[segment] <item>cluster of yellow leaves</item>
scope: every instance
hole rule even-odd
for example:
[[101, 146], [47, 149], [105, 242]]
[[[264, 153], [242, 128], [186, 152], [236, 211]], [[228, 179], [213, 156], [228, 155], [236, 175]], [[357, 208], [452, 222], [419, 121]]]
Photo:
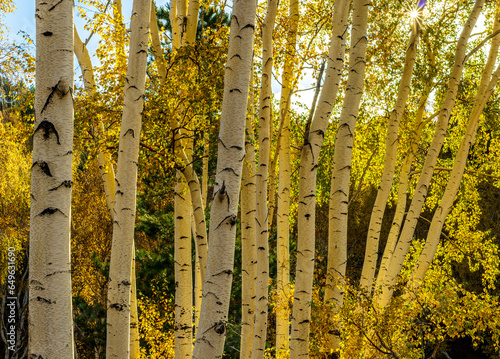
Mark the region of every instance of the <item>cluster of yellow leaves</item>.
[[157, 293], [155, 290], [152, 298], [148, 297], [138, 297], [139, 325], [141, 348], [140, 357], [146, 359], [165, 359], [174, 358], [174, 319], [174, 304], [172, 299], [168, 299], [163, 293]]
[[[27, 131], [23, 130], [21, 126], [14, 126], [10, 123], [3, 123], [3, 118], [0, 122], [0, 171], [0, 280], [1, 285], [5, 277], [4, 272], [6, 270], [7, 252], [7, 247], [14, 247], [19, 254], [26, 247], [29, 230], [30, 173], [30, 155], [27, 149]], [[21, 260], [20, 255], [17, 260]]]

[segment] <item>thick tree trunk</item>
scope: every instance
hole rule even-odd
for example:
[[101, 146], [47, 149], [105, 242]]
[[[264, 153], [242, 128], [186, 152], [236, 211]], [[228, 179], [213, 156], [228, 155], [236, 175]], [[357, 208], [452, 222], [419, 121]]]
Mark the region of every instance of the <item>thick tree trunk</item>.
[[107, 322], [107, 343], [106, 358], [128, 358], [130, 354], [130, 304], [132, 259], [134, 247], [134, 233], [136, 206], [137, 163], [138, 159], [140, 135], [146, 72], [150, 8], [151, 0], [134, 0], [131, 23], [131, 35], [126, 86], [124, 93], [124, 105], [121, 128], [116, 181], [116, 192], [115, 196], [113, 237], [109, 278]]
[[410, 37], [405, 59], [403, 71], [398, 89], [398, 93], [394, 108], [389, 117], [388, 122], [384, 166], [380, 182], [370, 220], [364, 260], [360, 283], [360, 288], [367, 296], [371, 295], [378, 257], [380, 232], [387, 202], [393, 182], [396, 164], [398, 144], [398, 130], [406, 105], [409, 94], [414, 65], [416, 59], [420, 27], [417, 19], [413, 19], [412, 32]]
[[287, 36], [287, 49], [283, 71], [280, 104], [280, 120], [279, 149], [278, 153], [279, 161], [279, 172], [277, 222], [277, 265], [278, 271], [277, 276], [276, 315], [276, 350], [286, 352], [289, 348], [289, 333], [290, 327], [289, 323], [290, 309], [288, 304], [291, 293], [290, 288], [290, 255], [289, 251], [290, 215], [290, 181], [291, 170], [290, 147], [290, 116], [289, 112], [291, 96], [293, 89], [293, 73], [296, 50], [296, 44], [299, 16], [299, 0], [291, 0], [289, 8], [289, 30]]
[[36, 1], [36, 85], [31, 192], [29, 279], [29, 349], [30, 357], [43, 358], [65, 359], [74, 357], [74, 348], [72, 310], [70, 235], [72, 176], [73, 122], [73, 32], [73, 1]]
[[437, 123], [435, 133], [423, 166], [421, 175], [416, 186], [415, 192], [402, 230], [400, 238], [388, 267], [388, 270], [384, 280], [381, 295], [375, 298], [375, 302], [382, 307], [386, 306], [390, 300], [405, 258], [411, 243], [416, 224], [421, 212], [432, 176], [438, 155], [441, 149], [447, 129], [450, 115], [455, 102], [458, 86], [463, 70], [464, 63], [466, 59], [466, 47], [472, 30], [482, 9], [485, 0], [477, 0], [471, 13], [463, 29], [458, 42], [455, 57], [455, 61], [449, 81], [447, 93], [439, 114]]
[[234, 3], [231, 24], [228, 54], [224, 83], [224, 92], [219, 136], [217, 169], [211, 210], [210, 227], [210, 249], [208, 255], [207, 268], [203, 290], [202, 308], [194, 350], [193, 358], [213, 359], [222, 357], [225, 336], [234, 263], [234, 249], [239, 195], [244, 157], [245, 129], [245, 118], [248, 96], [249, 81], [252, 68], [252, 56], [256, 9], [256, 3], [252, 0], [241, 0]]
[[[441, 231], [444, 225], [445, 220], [452, 207], [464, 173], [468, 155], [478, 129], [481, 114], [499, 79], [500, 73], [500, 67], [492, 74], [495, 63], [497, 58], [500, 41], [500, 34], [493, 38], [488, 59], [483, 72], [474, 104], [468, 123], [465, 134], [459, 147], [449, 179], [448, 183], [440, 203], [434, 214], [429, 230], [424, 248], [421, 254], [408, 284], [408, 288], [418, 287], [423, 280], [435, 254], [440, 240]], [[497, 13], [493, 34], [500, 29], [500, 17]]]
[[254, 330], [254, 325], [256, 301], [257, 275], [256, 216], [256, 179], [255, 140], [253, 130], [253, 107], [254, 97], [252, 79], [251, 77], [250, 84], [250, 91], [248, 103], [248, 113], [246, 119], [245, 160], [243, 165], [241, 197], [241, 231], [242, 253], [242, 307], [240, 359], [249, 359], [252, 353]]
[[345, 50], [345, 40], [348, 28], [347, 20], [350, 1], [346, 0], [340, 0], [335, 3], [333, 19], [333, 28], [324, 85], [311, 123], [304, 137], [304, 143], [301, 154], [299, 173], [298, 233], [296, 274], [295, 281], [294, 302], [292, 314], [292, 321], [290, 351], [292, 359], [304, 357], [308, 357], [309, 343], [310, 306], [312, 295], [312, 286], [314, 266], [315, 236], [315, 207], [317, 166], [320, 151], [338, 90], [343, 66]]
[[277, 11], [277, 0], [267, 0], [267, 11], [262, 30], [263, 45], [262, 56], [262, 78], [259, 105], [259, 156], [256, 179], [256, 215], [257, 261], [257, 283], [254, 336], [252, 354], [252, 358], [263, 358], [266, 345], [268, 314], [269, 259], [268, 238], [269, 225], [268, 220], [268, 207], [267, 196], [268, 188], [267, 183], [268, 177], [271, 137], [271, 101], [272, 91], [271, 87], [273, 60], [273, 45], [272, 41], [274, 25]]

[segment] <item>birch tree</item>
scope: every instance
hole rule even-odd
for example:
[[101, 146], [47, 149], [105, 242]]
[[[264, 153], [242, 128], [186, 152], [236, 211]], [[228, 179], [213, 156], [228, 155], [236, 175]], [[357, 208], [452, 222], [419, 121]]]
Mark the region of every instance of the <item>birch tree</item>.
[[250, 74], [252, 70], [252, 53], [256, 8], [256, 2], [247, 0], [240, 0], [234, 4], [231, 22], [228, 55], [224, 83], [224, 92], [218, 146], [218, 157], [214, 193], [211, 209], [210, 228], [210, 244], [203, 293], [202, 305], [193, 358], [220, 358], [222, 354], [226, 329], [234, 261], [234, 247], [238, 202], [244, 156], [245, 122]]
[[299, 1], [291, 0], [289, 7], [289, 30], [287, 34], [287, 49], [283, 71], [279, 114], [280, 118], [279, 151], [279, 176], [277, 222], [277, 262], [278, 272], [277, 276], [276, 347], [277, 351], [289, 349], [289, 310], [288, 301], [290, 294], [290, 252], [289, 248], [290, 218], [290, 178], [291, 172], [290, 149], [290, 102], [293, 89], [293, 63], [295, 55], [297, 34], [299, 19]]
[[242, 314], [241, 325], [240, 358], [247, 359], [251, 357], [253, 344], [255, 317], [257, 282], [257, 268], [256, 223], [255, 219], [256, 215], [256, 178], [255, 137], [253, 131], [253, 121], [254, 113], [253, 104], [254, 100], [253, 81], [253, 72], [252, 70], [250, 82], [250, 90], [248, 102], [248, 113], [246, 119], [246, 132], [245, 149], [246, 153], [242, 171], [241, 198], [241, 231], [242, 253]]
[[290, 351], [291, 358], [308, 357], [309, 345], [310, 307], [314, 265], [315, 237], [315, 225], [316, 183], [317, 167], [320, 150], [336, 97], [340, 82], [345, 52], [345, 38], [348, 27], [347, 20], [350, 1], [336, 1], [332, 22], [333, 28], [324, 84], [313, 119], [306, 131], [300, 159], [299, 178], [298, 231], [297, 258], [295, 282], [294, 301], [292, 316]]
[[137, 166], [141, 126], [141, 113], [143, 108], [149, 31], [149, 23], [151, 0], [134, 0], [131, 23], [131, 35], [128, 66], [121, 128], [116, 179], [113, 235], [109, 279], [107, 315], [107, 338], [106, 357], [111, 358], [127, 358], [130, 354], [130, 298], [134, 241], [134, 233], [136, 205]]
[[29, 356], [39, 358], [74, 358], [74, 349], [72, 309], [70, 238], [73, 136], [73, 18], [74, 6], [70, 0], [44, 2], [36, 1], [36, 81], [31, 192], [29, 278]]
[[500, 66], [492, 73], [498, 56], [500, 41], [500, 13], [497, 13], [494, 23], [492, 35], [497, 34], [493, 38], [489, 53], [488, 59], [483, 70], [481, 80], [477, 92], [475, 100], [465, 133], [457, 153], [447, 186], [440, 203], [433, 217], [429, 230], [424, 248], [413, 271], [408, 287], [418, 286], [422, 282], [436, 252], [440, 239], [441, 231], [444, 225], [445, 220], [451, 209], [456, 196], [464, 173], [468, 155], [477, 132], [480, 118], [487, 101], [491, 96], [500, 76]]
[[448, 87], [444, 101], [439, 114], [434, 136], [426, 157], [420, 177], [416, 186], [415, 193], [412, 200], [399, 240], [389, 264], [380, 296], [375, 298], [375, 302], [382, 307], [385, 307], [390, 301], [397, 279], [410, 245], [414, 230], [422, 208], [432, 176], [437, 159], [439, 153], [447, 130], [449, 118], [456, 99], [457, 91], [466, 58], [466, 47], [472, 31], [484, 4], [484, 0], [477, 0], [460, 35], [457, 45], [454, 64], [449, 78]]
[[272, 91], [271, 86], [273, 62], [273, 45], [272, 41], [274, 26], [277, 10], [277, 0], [267, 0], [267, 11], [262, 30], [263, 45], [262, 56], [262, 79], [259, 103], [259, 157], [256, 176], [256, 224], [257, 246], [257, 282], [254, 336], [252, 354], [252, 359], [263, 358], [266, 345], [268, 309], [269, 262], [269, 250], [268, 245], [269, 233], [267, 194], [268, 196], [268, 178], [271, 136], [271, 99]]

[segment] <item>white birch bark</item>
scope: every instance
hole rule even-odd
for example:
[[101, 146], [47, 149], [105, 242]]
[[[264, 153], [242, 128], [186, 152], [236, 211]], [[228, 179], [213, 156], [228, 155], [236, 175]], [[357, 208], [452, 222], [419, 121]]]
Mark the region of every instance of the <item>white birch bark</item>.
[[[104, 152], [98, 152], [98, 162], [106, 198], [106, 203], [112, 221], [114, 217], [115, 183], [115, 174], [109, 153]], [[84, 81], [84, 86], [86, 91], [89, 96], [93, 96], [95, 92], [95, 85], [92, 65], [89, 53], [85, 45], [81, 40], [75, 26], [74, 31], [74, 48], [77, 59], [81, 68]], [[139, 358], [140, 347], [139, 343], [138, 320], [136, 292], [135, 261], [133, 257], [132, 268], [131, 293], [131, 311], [130, 334], [130, 359]], [[116, 12], [116, 16], [121, 16], [121, 3], [115, 0]], [[99, 122], [102, 132], [104, 132], [104, 127], [101, 120]], [[134, 247], [133, 253], [136, 252]]]
[[450, 115], [455, 102], [458, 86], [463, 70], [464, 63], [466, 59], [466, 47], [472, 30], [482, 9], [485, 0], [477, 0], [461, 33], [456, 49], [455, 60], [449, 80], [447, 93], [439, 114], [435, 132], [433, 139], [428, 151], [415, 191], [399, 240], [389, 264], [382, 288], [382, 293], [378, 296], [374, 298], [376, 303], [384, 308], [389, 302], [392, 296], [394, 286], [396, 283], [411, 242], [416, 224], [426, 197], [428, 188], [430, 183], [438, 155], [441, 149], [447, 129]]
[[432, 89], [432, 84], [433, 78], [428, 80], [418, 104], [414, 129], [410, 145], [411, 149], [404, 159], [400, 174], [396, 208], [380, 266], [377, 276], [375, 287], [377, 291], [381, 288], [385, 275], [396, 245], [405, 213], [408, 194], [409, 182], [411, 166], [418, 148], [418, 144], [423, 130], [428, 119], [423, 122], [423, 118], [425, 111], [425, 106], [428, 100], [429, 95]]
[[311, 124], [304, 137], [304, 143], [301, 154], [299, 173], [298, 235], [297, 252], [297, 259], [291, 333], [290, 354], [292, 359], [304, 357], [308, 357], [309, 343], [310, 306], [312, 295], [312, 286], [314, 266], [315, 236], [315, 205], [317, 168], [319, 155], [322, 144], [336, 97], [340, 81], [343, 65], [345, 50], [345, 39], [348, 28], [347, 20], [350, 1], [346, 0], [340, 0], [335, 3], [333, 19], [333, 28], [324, 85]]
[[397, 97], [394, 108], [389, 117], [388, 122], [384, 163], [381, 179], [371, 216], [369, 226], [364, 260], [360, 283], [360, 288], [367, 296], [371, 295], [377, 262], [381, 227], [384, 214], [394, 177], [396, 163], [398, 144], [398, 131], [401, 119], [402, 118], [409, 94], [414, 65], [416, 59], [420, 27], [416, 17], [412, 25], [412, 32], [410, 36], [405, 58], [402, 76], [399, 84]]
[[241, 324], [240, 359], [247, 359], [251, 358], [253, 344], [255, 312], [256, 302], [257, 274], [256, 217], [256, 178], [255, 141], [253, 129], [253, 104], [254, 100], [253, 81], [251, 76], [250, 83], [248, 106], [248, 113], [246, 119], [246, 130], [245, 149], [246, 153], [242, 171], [241, 198], [240, 204], [241, 208], [241, 231], [242, 253], [242, 315]]
[[[435, 212], [430, 226], [425, 245], [411, 276], [408, 284], [408, 288], [418, 287], [421, 281], [422, 282], [436, 252], [440, 239], [441, 232], [446, 218], [450, 211], [457, 193], [464, 173], [468, 155], [478, 129], [481, 114], [499, 79], [500, 75], [500, 67], [492, 74], [495, 63], [497, 58], [500, 41], [500, 35], [496, 35], [493, 39], [487, 63], [484, 68], [473, 107], [464, 136], [459, 147], [449, 179], [445, 191], [438, 207]], [[493, 34], [500, 29], [500, 17], [497, 13]]]
[[280, 125], [281, 129], [279, 137], [279, 174], [277, 214], [277, 266], [276, 327], [276, 351], [289, 351], [289, 335], [290, 327], [289, 323], [290, 309], [288, 304], [290, 295], [290, 252], [289, 248], [290, 218], [290, 188], [291, 182], [290, 137], [290, 116], [289, 112], [291, 95], [293, 90], [293, 73], [296, 50], [296, 42], [299, 18], [299, 0], [291, 0], [289, 7], [289, 30], [287, 36], [287, 49], [283, 71], [280, 104]]
[[[331, 184], [329, 210], [329, 229], [327, 283], [325, 295], [325, 302], [334, 304], [334, 310], [338, 311], [343, 303], [343, 294], [347, 257], [347, 232], [348, 210], [348, 197], [351, 169], [351, 163], [354, 134], [363, 88], [366, 63], [365, 59], [367, 43], [368, 10], [369, 4], [364, 0], [360, 0], [353, 3], [350, 58], [349, 63], [349, 73], [346, 87], [346, 91], [340, 116], [335, 143]], [[330, 343], [333, 350], [338, 351], [340, 347], [340, 323], [336, 323], [330, 336]]]
[[191, 218], [190, 193], [187, 186], [183, 180], [182, 175], [178, 173], [174, 199], [175, 223], [174, 266], [175, 270], [175, 359], [190, 358], [192, 355], [193, 344], [192, 337], [192, 307], [193, 303], [192, 296], [193, 290], [191, 256]]
[[255, 178], [256, 174], [255, 159], [255, 139], [253, 131], [253, 104], [254, 98], [252, 82], [252, 77], [250, 80], [250, 93], [248, 101], [248, 112], [246, 120], [245, 159], [243, 166], [243, 176], [241, 180], [241, 255], [242, 259], [241, 268], [241, 334], [240, 359], [249, 359], [252, 355], [253, 340], [255, 324], [255, 311], [257, 287], [257, 237], [255, 215], [256, 209], [256, 195]]
[[124, 104], [120, 136], [116, 182], [113, 235], [109, 280], [107, 315], [107, 339], [106, 358], [128, 358], [130, 354], [130, 302], [132, 270], [132, 263], [134, 244], [134, 231], [136, 207], [137, 166], [141, 126], [141, 115], [143, 107], [146, 71], [150, 12], [151, 0], [134, 0], [131, 23], [131, 34], [128, 66], [124, 94]]
[[263, 45], [262, 56], [262, 77], [259, 104], [259, 157], [256, 178], [256, 218], [257, 252], [257, 283], [254, 336], [252, 354], [252, 359], [263, 358], [266, 345], [268, 314], [269, 259], [268, 236], [268, 206], [267, 197], [268, 187], [267, 183], [268, 177], [271, 137], [271, 101], [272, 91], [271, 87], [273, 60], [273, 49], [272, 38], [277, 9], [277, 0], [267, 0], [267, 11], [262, 30]]
[[72, 307], [70, 235], [72, 176], [73, 125], [73, 102], [72, 98], [73, 84], [73, 1], [68, 0], [56, 1], [38, 1], [36, 3], [36, 77], [35, 110], [31, 188], [29, 281], [29, 356], [39, 358], [74, 358], [74, 349]]
[[227, 63], [225, 72], [223, 101], [219, 137], [217, 169], [211, 210], [210, 227], [210, 246], [203, 292], [202, 307], [194, 351], [193, 358], [206, 359], [221, 358], [224, 344], [234, 263], [234, 246], [240, 186], [244, 156], [245, 128], [245, 118], [248, 96], [249, 81], [252, 68], [253, 37], [255, 24], [256, 4], [254, 0], [240, 0], [233, 5]]

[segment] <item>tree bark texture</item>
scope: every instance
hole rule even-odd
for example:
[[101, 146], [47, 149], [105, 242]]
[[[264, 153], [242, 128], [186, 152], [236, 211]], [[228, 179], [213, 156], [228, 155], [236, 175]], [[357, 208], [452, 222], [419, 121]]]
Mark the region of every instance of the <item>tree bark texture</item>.
[[255, 318], [254, 336], [252, 354], [252, 359], [264, 358], [267, 331], [268, 315], [269, 258], [268, 242], [269, 238], [268, 207], [268, 178], [271, 138], [271, 102], [272, 90], [271, 86], [273, 62], [273, 45], [272, 41], [274, 26], [277, 10], [277, 0], [267, 0], [267, 11], [262, 30], [263, 49], [262, 54], [262, 76], [259, 103], [259, 157], [256, 178], [256, 218], [257, 252], [257, 284]]
[[204, 284], [202, 306], [193, 357], [201, 359], [221, 358], [224, 344], [234, 263], [234, 247], [239, 196], [243, 163], [245, 155], [245, 119], [250, 75], [252, 64], [253, 41], [256, 11], [256, 3], [252, 0], [241, 0], [234, 3], [231, 23], [228, 56], [225, 74], [223, 99], [218, 146], [218, 157], [214, 190], [214, 197], [212, 201], [210, 224], [210, 247]]
[[29, 357], [44, 358], [65, 359], [74, 357], [74, 341], [73, 337], [70, 238], [72, 179], [73, 121], [73, 52], [74, 46], [73, 1], [64, 0], [60, 1], [36, 1], [36, 80], [31, 191], [29, 279]]
[[283, 71], [280, 104], [280, 120], [279, 149], [278, 153], [279, 159], [279, 174], [277, 216], [277, 266], [276, 325], [276, 351], [289, 351], [289, 332], [290, 328], [289, 321], [290, 309], [288, 304], [290, 295], [290, 252], [289, 248], [290, 236], [290, 190], [291, 182], [290, 137], [290, 102], [293, 89], [293, 73], [296, 50], [296, 42], [299, 18], [299, 0], [291, 0], [289, 8], [289, 30], [287, 34], [287, 49]]
[[242, 253], [242, 311], [241, 330], [240, 359], [247, 359], [251, 358], [253, 343], [256, 300], [257, 282], [257, 266], [256, 225], [256, 177], [255, 141], [253, 127], [254, 110], [253, 105], [254, 99], [253, 82], [251, 77], [250, 84], [248, 106], [248, 111], [246, 119], [245, 160], [243, 166], [241, 190], [241, 231]]
[[[354, 132], [359, 111], [359, 107], [363, 91], [364, 77], [366, 64], [367, 30], [369, 4], [364, 0], [354, 0], [353, 5], [350, 54], [349, 63], [349, 72], [346, 87], [346, 91], [339, 120], [335, 143], [331, 184], [329, 210], [329, 240], [327, 278], [327, 290], [325, 294], [325, 303], [333, 303], [337, 312], [343, 303], [343, 290], [347, 258], [347, 238], [348, 200]], [[336, 323], [330, 338], [332, 349], [336, 352], [340, 347], [340, 323]]]
[[151, 0], [134, 0], [131, 23], [131, 35], [128, 66], [124, 94], [124, 104], [121, 127], [116, 178], [113, 235], [109, 279], [107, 317], [107, 341], [106, 358], [128, 358], [130, 354], [130, 302], [132, 270], [132, 262], [134, 247], [134, 232], [136, 208], [137, 161], [138, 161], [141, 126], [141, 115], [143, 108], [147, 58], [150, 12]]
[[348, 28], [347, 18], [350, 1], [340, 0], [335, 3], [333, 19], [333, 30], [323, 88], [311, 124], [304, 137], [304, 143], [301, 153], [299, 173], [298, 233], [296, 274], [295, 279], [294, 302], [292, 312], [292, 319], [290, 353], [292, 359], [308, 357], [309, 347], [309, 333], [313, 275], [314, 267], [315, 235], [315, 208], [317, 167], [320, 151], [338, 90], [344, 61], [345, 47], [345, 40]]

